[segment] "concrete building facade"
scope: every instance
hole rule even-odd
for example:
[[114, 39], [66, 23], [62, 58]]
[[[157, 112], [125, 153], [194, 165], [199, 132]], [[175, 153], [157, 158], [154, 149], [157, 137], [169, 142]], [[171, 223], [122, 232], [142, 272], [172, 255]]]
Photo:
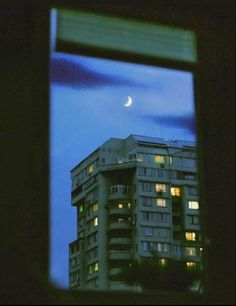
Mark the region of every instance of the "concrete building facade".
[[197, 155], [195, 142], [177, 140], [167, 141], [160, 138], [131, 135], [125, 139], [111, 138], [81, 162], [71, 171], [72, 187], [72, 204], [77, 210], [77, 240], [69, 244], [69, 288], [90, 288], [127, 290], [137, 290], [118, 278], [120, 273], [133, 259], [139, 259], [153, 256], [153, 251], [157, 254], [161, 264], [168, 264], [168, 260], [175, 259], [185, 261], [187, 268], [193, 269], [201, 265], [201, 239], [196, 160]]

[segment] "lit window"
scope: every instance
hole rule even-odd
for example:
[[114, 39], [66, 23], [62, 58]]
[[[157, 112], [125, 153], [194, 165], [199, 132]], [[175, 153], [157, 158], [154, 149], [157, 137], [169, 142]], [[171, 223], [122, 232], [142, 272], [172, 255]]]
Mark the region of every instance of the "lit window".
[[79, 212], [82, 213], [83, 213], [84, 209], [84, 207], [85, 206], [81, 205], [79, 207]]
[[123, 208], [123, 204], [118, 204], [118, 208], [122, 209]]
[[186, 240], [192, 241], [196, 241], [196, 233], [194, 232], [186, 232], [185, 235]]
[[99, 269], [99, 266], [97, 261], [94, 265], [94, 270], [96, 273]]
[[189, 209], [193, 209], [198, 210], [199, 208], [199, 203], [196, 201], [188, 201], [188, 205]]
[[129, 203], [127, 205], [129, 209], [131, 206], [131, 204]]
[[195, 269], [196, 267], [196, 262], [186, 262], [186, 265], [188, 269]]
[[93, 219], [93, 226], [97, 226], [98, 224], [98, 218], [97, 217]]
[[122, 218], [118, 218], [118, 222], [120, 223], [124, 222], [124, 219]]
[[194, 247], [186, 247], [186, 255], [192, 256], [196, 256], [196, 248]]
[[172, 165], [173, 161], [173, 159], [171, 155], [169, 158], [169, 164]]
[[159, 192], [166, 192], [166, 184], [160, 184], [158, 182], [155, 186], [156, 191]]
[[166, 266], [167, 264], [167, 259], [163, 258], [162, 257], [159, 261], [160, 265], [162, 266]]
[[157, 251], [160, 252], [168, 252], [168, 248], [169, 250], [168, 245], [169, 244], [162, 243], [157, 243]]
[[160, 155], [156, 155], [158, 156], [155, 156], [155, 162], [159, 164], [164, 164], [165, 161], [164, 156]]
[[92, 173], [93, 171], [93, 164], [92, 164], [88, 166], [88, 173]]
[[97, 212], [98, 210], [98, 203], [95, 203], [95, 205], [94, 203], [92, 207], [93, 211], [93, 212]]
[[180, 188], [178, 187], [171, 187], [171, 195], [174, 196], [180, 196]]
[[157, 198], [156, 201], [156, 205], [160, 207], [166, 207], [166, 199]]

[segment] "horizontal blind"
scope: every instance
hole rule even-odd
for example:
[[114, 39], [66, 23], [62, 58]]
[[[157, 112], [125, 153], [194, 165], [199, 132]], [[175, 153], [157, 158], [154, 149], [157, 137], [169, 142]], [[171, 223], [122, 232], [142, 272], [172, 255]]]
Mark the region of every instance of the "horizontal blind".
[[196, 42], [195, 33], [189, 30], [161, 25], [157, 25], [140, 21], [133, 21], [115, 17], [109, 17], [92, 13], [74, 11], [59, 9], [58, 12], [57, 35], [57, 39], [63, 41], [76, 44], [80, 44], [97, 48], [102, 48], [124, 52], [149, 56], [192, 63], [196, 63]]

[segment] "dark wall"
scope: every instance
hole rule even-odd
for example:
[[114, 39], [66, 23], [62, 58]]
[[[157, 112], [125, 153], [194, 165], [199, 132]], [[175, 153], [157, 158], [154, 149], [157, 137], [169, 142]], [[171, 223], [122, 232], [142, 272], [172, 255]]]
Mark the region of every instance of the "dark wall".
[[[134, 294], [88, 293], [73, 293], [60, 291], [50, 286], [48, 281], [49, 253], [49, 185], [49, 163], [48, 159], [49, 141], [49, 81], [48, 77], [49, 61], [49, 4], [40, 4], [36, 1], [22, 2], [18, 4], [1, 3], [0, 15], [1, 51], [1, 112], [2, 116], [1, 161], [1, 234], [0, 254], [1, 258], [0, 280], [0, 302], [8, 304], [128, 304], [194, 304], [201, 303], [201, 299], [180, 295], [170, 295], [138, 296]], [[235, 304], [235, 203], [234, 194], [235, 152], [234, 139], [235, 133], [234, 82], [235, 62], [234, 58], [235, 48], [234, 30], [235, 26], [234, 1], [224, 1], [219, 4], [208, 1], [198, 5], [198, 1], [147, 1], [127, 2], [119, 1], [119, 5], [112, 1], [77, 1], [75, 6], [103, 12], [164, 23], [190, 27], [196, 31], [198, 38], [198, 50], [199, 60], [196, 70], [196, 101], [197, 105], [200, 167], [200, 184], [204, 235], [207, 239], [206, 243], [207, 255], [205, 259], [205, 289], [204, 301], [208, 304]], [[56, 1], [57, 5], [68, 6], [68, 2]]]

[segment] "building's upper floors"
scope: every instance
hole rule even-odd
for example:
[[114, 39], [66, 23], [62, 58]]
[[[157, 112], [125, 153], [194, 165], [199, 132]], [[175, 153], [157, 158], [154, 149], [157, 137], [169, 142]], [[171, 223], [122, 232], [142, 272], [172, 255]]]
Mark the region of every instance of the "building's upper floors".
[[98, 174], [102, 172], [124, 170], [128, 168], [135, 168], [138, 179], [143, 180], [154, 181], [170, 182], [177, 184], [182, 184], [187, 181], [189, 184], [196, 185], [197, 178], [196, 161], [196, 150], [195, 143], [187, 141], [165, 141], [158, 138], [132, 135], [124, 139], [111, 138], [71, 170], [72, 188], [72, 205], [98, 183]]

